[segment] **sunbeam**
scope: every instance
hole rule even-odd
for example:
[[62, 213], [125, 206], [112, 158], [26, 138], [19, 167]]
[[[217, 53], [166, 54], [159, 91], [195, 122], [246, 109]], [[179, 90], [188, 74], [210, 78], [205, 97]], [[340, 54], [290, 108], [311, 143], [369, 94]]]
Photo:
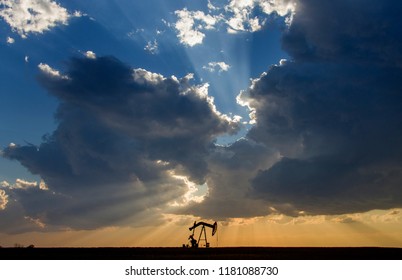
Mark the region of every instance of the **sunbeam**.
[[38, 246], [161, 246], [174, 247], [188, 244], [189, 228], [195, 221], [218, 222], [218, 235], [211, 237], [211, 246], [355, 246], [402, 246], [401, 229], [402, 183], [402, 94], [402, 34], [399, 29], [401, 4], [391, 0], [339, 1], [299, 0], [144, 1], [106, 0], [92, 1], [43, 0], [2, 0], [0, 6], [0, 101], [0, 247], [34, 243]]

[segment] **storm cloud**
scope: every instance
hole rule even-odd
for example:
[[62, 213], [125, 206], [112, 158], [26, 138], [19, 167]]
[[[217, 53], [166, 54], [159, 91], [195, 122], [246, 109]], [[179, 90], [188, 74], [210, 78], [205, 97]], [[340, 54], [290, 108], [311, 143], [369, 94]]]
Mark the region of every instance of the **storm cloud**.
[[220, 113], [215, 107], [206, 85], [192, 85], [189, 75], [183, 78], [167, 77], [141, 69], [134, 69], [113, 57], [71, 58], [63, 73], [41, 63], [40, 83], [61, 102], [56, 113], [57, 129], [45, 137], [41, 145], [11, 145], [3, 151], [3, 156], [18, 161], [34, 174], [39, 174], [49, 188], [16, 189], [4, 187], [0, 215], [17, 206], [13, 198], [18, 198], [18, 208], [32, 221], [76, 228], [94, 228], [109, 225], [135, 225], [157, 221], [164, 208], [172, 202], [182, 200], [188, 188], [185, 178], [194, 183], [207, 185], [208, 191], [204, 199], [169, 211], [217, 219], [260, 216], [272, 213], [281, 213], [293, 216], [303, 215], [344, 214], [402, 207], [402, 34], [400, 30], [402, 5], [393, 1], [335, 1], [297, 0], [290, 24], [282, 35], [282, 47], [290, 57], [268, 67], [267, 71], [251, 81], [250, 87], [238, 96], [239, 103], [249, 109], [253, 125], [245, 136], [230, 145], [223, 146], [216, 144], [217, 137], [237, 132], [239, 123]]
[[[35, 189], [19, 190], [17, 194], [29, 217], [39, 218], [46, 223], [82, 228], [90, 228], [123, 223], [132, 223], [135, 217], [138, 225], [138, 214], [179, 199], [189, 190], [183, 176], [194, 182], [203, 183], [208, 170], [206, 158], [217, 136], [237, 131], [238, 124], [216, 110], [212, 100], [207, 93], [207, 85], [192, 86], [189, 81], [191, 75], [179, 80], [175, 77], [166, 78], [161, 75], [141, 69], [133, 69], [112, 57], [72, 58], [67, 65], [67, 71], [63, 74], [41, 63], [40, 83], [61, 102], [55, 116], [58, 123], [57, 129], [50, 135], [44, 136], [42, 145], [11, 145], [2, 152], [4, 157], [17, 160], [32, 173], [40, 175], [48, 187], [48, 191]], [[147, 213], [147, 218], [151, 219], [151, 213]]]
[[269, 68], [251, 83], [250, 87], [238, 96], [238, 103], [249, 108], [253, 126], [244, 138], [231, 145], [217, 149], [210, 161], [211, 171], [208, 177], [209, 194], [201, 204], [192, 205], [185, 211], [210, 217], [248, 217], [279, 213], [295, 216], [304, 215], [339, 214], [363, 212], [375, 209], [388, 209], [402, 206], [402, 71], [400, 62], [402, 53], [402, 36], [398, 29], [402, 22], [399, 16], [402, 5], [391, 1], [329, 1], [299, 0], [291, 24], [282, 37], [282, 47], [291, 57]]
[[401, 22], [396, 11], [402, 8], [401, 4], [390, 5], [390, 1], [345, 1], [327, 2], [307, 0], [299, 1], [298, 10], [290, 28], [283, 36], [283, 47], [292, 56], [291, 60], [272, 67], [253, 82], [249, 90], [242, 95], [243, 100], [252, 108], [257, 123], [248, 134], [248, 138], [276, 149], [282, 158], [270, 168], [261, 169], [252, 180], [252, 194], [271, 203], [288, 203], [300, 212], [314, 214], [337, 214], [398, 207], [402, 206], [402, 95], [402, 71], [400, 63], [402, 38], [397, 29]]

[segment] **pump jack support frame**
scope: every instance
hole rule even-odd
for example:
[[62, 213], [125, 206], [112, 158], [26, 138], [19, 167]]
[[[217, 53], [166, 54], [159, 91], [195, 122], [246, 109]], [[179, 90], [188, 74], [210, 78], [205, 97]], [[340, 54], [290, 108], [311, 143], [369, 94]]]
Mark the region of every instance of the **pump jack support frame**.
[[[198, 222], [197, 224], [195, 221], [193, 226], [189, 228], [190, 232], [192, 229], [193, 233], [192, 235], [194, 236], [195, 230], [197, 227], [202, 226], [201, 229], [197, 242], [197, 246], [199, 246], [201, 240], [205, 242], [205, 247], [209, 248], [209, 244], [207, 240], [206, 230], [205, 227], [209, 227], [212, 228], [212, 235], [213, 237], [217, 230], [217, 222], [213, 223], [215, 224], [210, 224], [203, 222]], [[202, 238], [202, 236], [204, 233], [204, 238]]]

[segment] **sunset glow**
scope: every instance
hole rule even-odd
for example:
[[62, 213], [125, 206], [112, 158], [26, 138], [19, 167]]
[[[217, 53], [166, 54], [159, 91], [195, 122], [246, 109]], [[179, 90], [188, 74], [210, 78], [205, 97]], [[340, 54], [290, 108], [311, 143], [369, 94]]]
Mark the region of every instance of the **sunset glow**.
[[[189, 244], [190, 228], [195, 221], [218, 222], [218, 234], [211, 236], [211, 224], [206, 229], [211, 247], [277, 246], [350, 247], [367, 246], [402, 247], [402, 65], [401, 5], [395, 1], [239, 0], [166, 1], [162, 0], [133, 1], [1, 0], [0, 5], [1, 108], [0, 113], [0, 246], [79, 247], [178, 247]], [[202, 228], [196, 228], [193, 235], [198, 237]]]

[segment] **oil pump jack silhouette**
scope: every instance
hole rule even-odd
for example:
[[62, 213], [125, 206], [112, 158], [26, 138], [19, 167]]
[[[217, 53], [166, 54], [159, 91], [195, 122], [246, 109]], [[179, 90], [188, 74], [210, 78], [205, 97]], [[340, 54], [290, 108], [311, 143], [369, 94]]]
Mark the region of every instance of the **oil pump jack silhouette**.
[[[205, 227], [213, 228], [212, 229], [212, 236], [214, 236], [217, 231], [217, 222], [213, 223], [215, 224], [211, 224], [204, 222], [194, 222], [194, 225], [188, 229], [193, 232], [192, 233], [189, 237], [189, 238], [191, 245], [192, 248], [198, 248], [200, 244], [200, 241], [204, 241], [205, 243], [205, 247], [208, 248], [209, 246], [209, 244], [207, 240], [207, 236]], [[197, 241], [195, 238], [194, 239], [195, 229], [200, 226], [201, 226], [201, 230]]]

